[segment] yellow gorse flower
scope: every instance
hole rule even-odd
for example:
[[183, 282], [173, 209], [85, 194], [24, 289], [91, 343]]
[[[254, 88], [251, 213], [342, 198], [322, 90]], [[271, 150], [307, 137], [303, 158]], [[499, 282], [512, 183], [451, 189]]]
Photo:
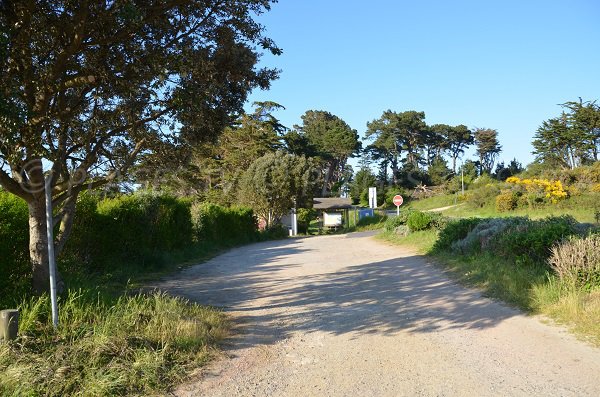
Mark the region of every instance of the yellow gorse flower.
[[553, 181], [545, 179], [521, 179], [518, 177], [513, 176], [506, 179], [507, 183], [524, 186], [530, 192], [540, 191], [545, 192], [545, 197], [549, 199], [553, 203], [557, 203], [561, 199], [567, 198], [568, 194], [561, 182], [557, 180]]

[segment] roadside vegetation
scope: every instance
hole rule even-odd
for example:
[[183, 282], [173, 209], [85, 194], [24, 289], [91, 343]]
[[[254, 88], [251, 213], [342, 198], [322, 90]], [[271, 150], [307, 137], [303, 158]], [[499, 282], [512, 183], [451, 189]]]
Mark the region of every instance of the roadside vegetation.
[[252, 209], [241, 207], [223, 207], [213, 204], [176, 198], [165, 193], [141, 192], [105, 198], [90, 194], [80, 196], [74, 231], [58, 262], [68, 289], [59, 297], [59, 328], [53, 329], [48, 295], [35, 296], [31, 290], [27, 234], [27, 205], [21, 200], [0, 191], [0, 269], [6, 276], [0, 282], [0, 306], [18, 308], [20, 312], [19, 337], [11, 343], [0, 344], [0, 394], [4, 396], [41, 395], [153, 395], [166, 393], [212, 356], [228, 329], [227, 318], [220, 311], [159, 293], [139, 293], [143, 283], [190, 264], [198, 263], [230, 247], [255, 241], [284, 237], [288, 232], [278, 227], [259, 232]]
[[532, 314], [540, 313], [568, 326], [579, 335], [595, 344], [600, 346], [600, 226], [578, 222], [569, 215], [553, 216], [536, 219], [521, 216], [452, 219], [440, 214], [408, 210], [400, 217], [389, 218], [379, 238], [395, 243], [417, 248], [419, 252], [433, 256], [451, 276], [464, 283], [481, 289], [487, 296], [498, 299]]
[[[536, 162], [525, 171], [518, 161], [495, 164], [502, 149], [496, 129], [427, 123], [424, 110], [386, 111], [367, 124], [363, 143], [357, 130], [327, 110], [306, 110], [292, 129], [282, 125], [273, 114], [284, 106], [271, 101], [255, 102], [250, 112], [243, 110], [253, 89], [267, 89], [280, 71], [261, 65], [261, 53], [283, 54], [255, 18], [271, 9], [272, 0], [154, 2], [66, 2], [62, 7], [39, 1], [2, 3], [0, 19], [0, 193], [0, 308], [17, 307], [21, 313], [21, 331], [17, 339], [0, 346], [0, 395], [164, 395], [192, 369], [203, 364], [228, 329], [223, 313], [158, 293], [137, 294], [143, 283], [241, 244], [288, 236], [280, 220], [293, 207], [299, 208], [299, 230], [309, 234], [313, 225], [312, 197], [334, 197], [348, 193], [356, 204], [366, 202], [370, 186], [378, 186], [378, 203], [390, 207], [394, 195], [403, 193], [410, 208], [397, 218], [373, 217], [349, 225], [351, 231], [385, 228], [389, 239], [431, 245], [434, 254], [449, 258], [450, 267], [495, 295], [526, 309], [554, 313], [555, 318], [581, 325], [584, 330], [595, 329], [580, 322], [579, 307], [597, 325], [597, 271], [555, 244], [573, 244], [576, 252], [596, 249], [593, 231], [564, 216], [537, 221], [512, 216], [522, 214], [541, 217], [568, 213], [581, 222], [600, 222], [599, 107], [594, 101], [566, 102], [561, 116], [543, 122], [534, 138]], [[460, 204], [444, 212], [450, 216], [490, 216], [489, 244], [467, 233], [478, 232], [487, 222], [465, 221], [473, 229], [451, 241], [445, 236], [455, 223], [442, 215], [417, 211]], [[48, 314], [49, 242], [57, 253], [61, 322], [54, 330]], [[45, 191], [51, 199], [53, 241], [48, 242]], [[535, 255], [504, 235], [509, 231], [536, 247]], [[476, 159], [457, 164], [469, 146], [476, 146]], [[347, 160], [362, 155], [360, 170], [354, 171]], [[437, 234], [448, 246], [434, 242]]]
[[50, 319], [48, 295], [26, 300], [20, 306], [20, 337], [12, 343], [0, 344], [0, 395], [5, 396], [68, 396], [163, 395], [186, 378], [192, 370], [204, 364], [216, 352], [215, 347], [226, 336], [228, 327], [225, 315], [218, 311], [160, 293], [125, 295], [115, 298], [80, 290], [70, 292], [60, 299], [60, 326], [54, 330]]

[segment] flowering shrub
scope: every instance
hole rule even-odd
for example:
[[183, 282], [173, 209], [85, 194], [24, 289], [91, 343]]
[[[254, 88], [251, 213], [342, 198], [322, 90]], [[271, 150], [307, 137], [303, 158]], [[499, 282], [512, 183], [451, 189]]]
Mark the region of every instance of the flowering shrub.
[[568, 197], [567, 191], [560, 180], [537, 179], [522, 179], [516, 176], [512, 176], [506, 179], [507, 183], [522, 187], [531, 195], [541, 196], [555, 204], [559, 201]]
[[503, 191], [500, 195], [496, 196], [496, 210], [499, 212], [504, 212], [514, 210], [517, 206], [518, 202], [518, 198], [517, 194], [511, 191]]

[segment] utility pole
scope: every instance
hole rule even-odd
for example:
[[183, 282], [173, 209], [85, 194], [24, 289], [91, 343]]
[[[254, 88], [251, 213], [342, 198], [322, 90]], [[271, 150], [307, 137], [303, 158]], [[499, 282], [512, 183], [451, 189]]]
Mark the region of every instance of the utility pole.
[[465, 163], [461, 164], [461, 182], [462, 192], [462, 196], [464, 196], [464, 168], [463, 166], [464, 164]]

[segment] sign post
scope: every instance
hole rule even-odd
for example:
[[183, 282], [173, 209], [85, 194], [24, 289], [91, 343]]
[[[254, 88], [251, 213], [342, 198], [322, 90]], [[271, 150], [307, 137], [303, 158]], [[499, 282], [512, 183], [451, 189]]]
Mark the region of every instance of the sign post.
[[369, 187], [369, 207], [372, 208], [376, 208], [377, 206], [377, 198], [376, 187]]
[[54, 249], [53, 226], [52, 197], [52, 187], [51, 183], [52, 179], [52, 172], [50, 172], [46, 178], [45, 183], [46, 216], [48, 248], [48, 252], [50, 287], [51, 305], [52, 321], [55, 328], [58, 326], [58, 312], [56, 286], [56, 266]]
[[400, 207], [403, 203], [403, 197], [400, 195], [395, 195], [393, 199], [393, 203], [397, 206], [397, 216], [399, 216], [399, 209]]

